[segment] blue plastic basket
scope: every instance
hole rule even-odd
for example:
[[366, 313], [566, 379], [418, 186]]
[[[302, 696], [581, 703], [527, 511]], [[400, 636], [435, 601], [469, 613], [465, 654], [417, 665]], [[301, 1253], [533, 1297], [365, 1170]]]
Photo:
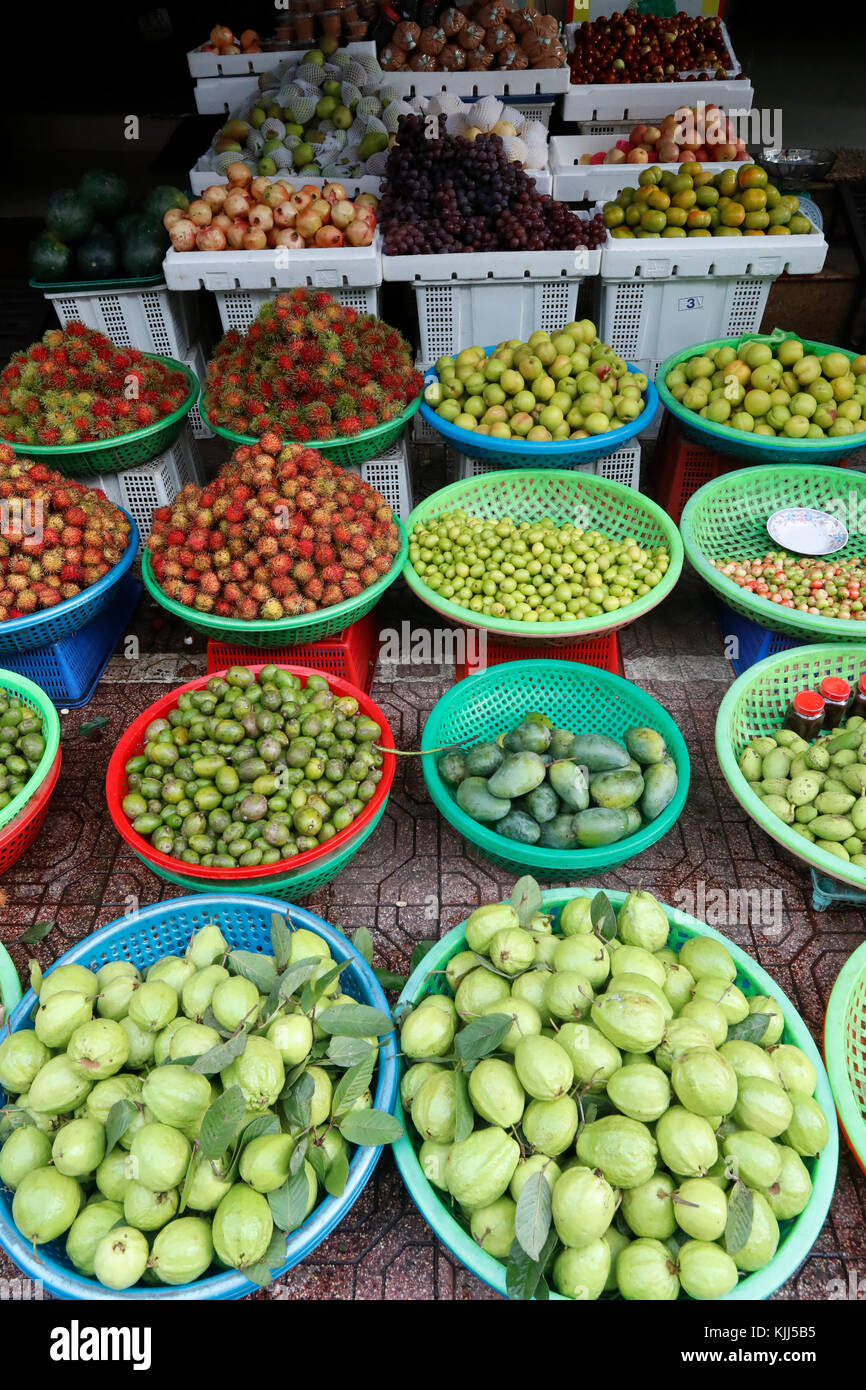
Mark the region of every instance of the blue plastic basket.
[[[627, 422], [611, 431], [584, 439], [533, 442], [522, 439], [496, 439], [454, 426], [441, 417], [423, 400], [419, 410], [422, 418], [453, 447], [468, 457], [505, 467], [559, 468], [595, 460], [616, 452], [630, 439], [649, 427], [658, 409], [658, 393], [651, 379], [644, 394], [644, 409], [635, 421]], [[434, 366], [425, 373], [425, 387], [439, 379]], [[640, 368], [628, 363], [629, 371], [639, 372]], [[496, 345], [489, 345], [483, 349], [489, 355]]]
[[[270, 916], [274, 911], [286, 916], [286, 905], [270, 897], [238, 894], [231, 898], [195, 896], [170, 900], [108, 924], [62, 956], [55, 965], [78, 963], [96, 971], [109, 961], [126, 959], [142, 969], [168, 953], [183, 954], [193, 931], [214, 921], [232, 947], [270, 952]], [[111, 1290], [79, 1274], [65, 1255], [65, 1236], [34, 1249], [13, 1226], [11, 1194], [0, 1188], [0, 1244], [20, 1269], [60, 1300], [202, 1301], [240, 1299], [254, 1292], [255, 1286], [238, 1271], [223, 1271], [190, 1284], [177, 1286], [138, 1286], [122, 1291]], [[350, 1210], [371, 1176], [382, 1148], [365, 1147], [354, 1150], [344, 1195], [324, 1198], [299, 1229], [287, 1237], [287, 1257], [274, 1277], [294, 1267], [318, 1246]], [[335, 961], [352, 961], [340, 979], [343, 992], [390, 1015], [388, 1003], [369, 966], [346, 938], [318, 917], [294, 905], [287, 910], [291, 925], [311, 930], [326, 940]], [[397, 1086], [397, 1052], [393, 1033], [380, 1046], [374, 1105], [391, 1113], [395, 1105]], [[13, 1032], [28, 1027], [36, 996], [29, 990], [8, 1020]]]
[[[771, 655], [777, 654], [803, 644], [794, 638], [765, 628], [722, 603], [714, 603], [716, 625], [726, 644], [725, 654], [737, 676], [759, 661]], [[730, 655], [727, 647], [733, 637], [736, 643], [736, 655]]]
[[74, 597], [63, 601], [52, 608], [0, 623], [0, 655], [30, 652], [56, 643], [78, 631], [92, 620], [112, 599], [114, 589], [133, 564], [139, 545], [139, 533], [134, 518], [123, 508], [119, 508], [130, 522], [131, 530], [127, 548], [121, 560], [98, 581]]
[[137, 606], [143, 590], [141, 583], [132, 573], [126, 572], [110, 596], [110, 600], [85, 627], [51, 645], [26, 652], [13, 652], [4, 657], [5, 668], [30, 679], [44, 690], [55, 705], [68, 709], [79, 708], [89, 703], [107, 664], [125, 630], [128, 621]]

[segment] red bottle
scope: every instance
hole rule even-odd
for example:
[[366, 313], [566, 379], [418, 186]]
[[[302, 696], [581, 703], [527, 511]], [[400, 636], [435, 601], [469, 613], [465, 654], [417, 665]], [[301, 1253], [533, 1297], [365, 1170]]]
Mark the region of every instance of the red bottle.
[[836, 727], [846, 719], [852, 693], [850, 684], [846, 680], [836, 677], [827, 677], [822, 680], [820, 687], [820, 692], [824, 700], [824, 715], [823, 726], [825, 731]]
[[821, 731], [825, 720], [825, 701], [822, 695], [816, 691], [804, 690], [796, 693], [786, 714], [783, 727], [792, 730], [805, 740], [810, 741], [817, 737]]

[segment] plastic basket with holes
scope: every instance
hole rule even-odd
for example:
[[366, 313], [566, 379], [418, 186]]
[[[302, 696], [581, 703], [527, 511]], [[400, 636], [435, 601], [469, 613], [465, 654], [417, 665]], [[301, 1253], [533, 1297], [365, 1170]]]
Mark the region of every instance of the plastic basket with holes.
[[[352, 436], [337, 437], [327, 440], [310, 440], [305, 443], [304, 448], [319, 449], [332, 462], [344, 466], [366, 462], [384, 456], [401, 437], [405, 428], [421, 405], [423, 397], [421, 393], [398, 417]], [[202, 404], [203, 416], [215, 433], [237, 445], [252, 445], [258, 442], [254, 436], [241, 435], [213, 422], [208, 414], [208, 404], [206, 396]]]
[[193, 343], [198, 329], [199, 306], [197, 297], [174, 292], [165, 285], [163, 275], [135, 282], [127, 280], [71, 283], [60, 285], [31, 281], [31, 286], [42, 291], [45, 297], [53, 306], [61, 325], [77, 320], [109, 337], [115, 344], [174, 358], [183, 358]]
[[[195, 376], [199, 383], [202, 392], [206, 383], [206, 361], [204, 351], [201, 345], [196, 342], [184, 356], [184, 363]], [[214, 434], [203, 419], [201, 412], [201, 399], [200, 395], [189, 412], [188, 423], [193, 436], [197, 439], [211, 438]]]
[[77, 479], [83, 485], [99, 489], [111, 500], [128, 512], [135, 521], [142, 539], [146, 539], [151, 530], [153, 513], [155, 509], [172, 503], [183, 487], [189, 483], [201, 484], [203, 477], [197, 446], [189, 428], [184, 428], [167, 451], [150, 463], [113, 474], [104, 474]]
[[4, 1012], [3, 1017], [8, 1016], [21, 999], [22, 992], [16, 969], [10, 957], [4, 947], [0, 943], [0, 1003]]
[[[184, 954], [193, 931], [214, 921], [231, 947], [269, 953], [271, 913], [286, 917], [285, 904], [271, 897], [237, 893], [228, 897], [212, 896], [181, 897], [140, 910], [132, 919], [126, 917], [105, 926], [63, 955], [56, 965], [79, 964], [96, 972], [109, 961], [127, 960], [143, 970], [165, 954]], [[77, 1271], [65, 1253], [65, 1236], [40, 1246], [37, 1253], [13, 1225], [11, 1193], [3, 1189], [0, 1193], [0, 1244], [15, 1264], [57, 1298], [68, 1300], [137, 1300], [145, 1302], [240, 1299], [256, 1291], [254, 1286], [241, 1272], [214, 1267], [192, 1285], [138, 1285], [122, 1290], [108, 1289]], [[350, 1149], [349, 1174], [344, 1192], [339, 1197], [325, 1196], [287, 1240], [285, 1257], [275, 1275], [284, 1273], [309, 1255], [348, 1213], [371, 1176], [381, 1154], [381, 1148], [369, 1146]], [[350, 963], [341, 976], [341, 989], [353, 999], [390, 1014], [388, 1003], [369, 966], [344, 936], [320, 918], [301, 908], [291, 907], [287, 924], [292, 929], [304, 929], [324, 938], [335, 961]], [[396, 1099], [397, 1064], [393, 1032], [380, 1043], [372, 1105], [391, 1113]], [[13, 1032], [30, 1027], [30, 1012], [37, 1000], [29, 990], [9, 1019]]]
[[18, 699], [41, 719], [44, 748], [41, 758], [24, 786], [0, 811], [0, 831], [5, 832], [14, 822], [20, 822], [21, 817], [50, 778], [54, 762], [59, 758], [60, 746], [60, 728], [57, 713], [46, 694], [41, 688], [26, 676], [0, 668], [0, 688], [7, 694]]
[[58, 780], [61, 764], [61, 751], [58, 747], [54, 760], [45, 779], [18, 815], [0, 830], [0, 874], [4, 873], [19, 860], [34, 842], [46, 818], [50, 800]]
[[401, 438], [379, 457], [356, 464], [345, 464], [345, 470], [354, 473], [382, 494], [396, 517], [405, 522], [413, 509], [412, 491], [406, 440]]
[[866, 1174], [866, 942], [851, 955], [843, 967], [832, 990], [826, 1012], [824, 1030], [824, 1055], [841, 1130], [861, 1169]]
[[[635, 489], [639, 488], [641, 449], [637, 440], [619, 450], [602, 458], [587, 463], [574, 465], [576, 471], [585, 473], [615, 481]], [[465, 455], [459, 455], [457, 474], [459, 481], [495, 471], [500, 465], [496, 463], [473, 459]]]

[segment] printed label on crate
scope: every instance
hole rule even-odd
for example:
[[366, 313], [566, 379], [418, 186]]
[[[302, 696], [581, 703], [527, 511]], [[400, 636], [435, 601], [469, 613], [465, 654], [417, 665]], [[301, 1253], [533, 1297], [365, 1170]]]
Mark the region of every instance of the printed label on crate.
[[704, 296], [687, 296], [678, 298], [678, 312], [699, 309], [703, 309], [704, 305]]

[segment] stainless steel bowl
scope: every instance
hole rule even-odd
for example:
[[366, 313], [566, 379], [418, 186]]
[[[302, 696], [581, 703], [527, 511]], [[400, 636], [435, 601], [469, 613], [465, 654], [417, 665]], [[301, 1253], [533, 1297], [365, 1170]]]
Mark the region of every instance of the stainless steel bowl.
[[779, 187], [802, 188], [810, 182], [824, 179], [835, 161], [836, 153], [833, 149], [788, 148], [784, 149], [763, 148], [757, 160], [767, 171], [772, 181]]

